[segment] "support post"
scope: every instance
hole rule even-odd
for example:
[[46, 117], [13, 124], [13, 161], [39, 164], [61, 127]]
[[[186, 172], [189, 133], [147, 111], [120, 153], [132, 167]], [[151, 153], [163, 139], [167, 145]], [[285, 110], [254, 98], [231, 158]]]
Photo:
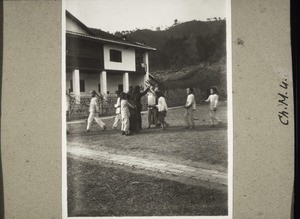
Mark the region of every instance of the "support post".
[[148, 80], [149, 80], [149, 61], [148, 52], [145, 52], [143, 59], [145, 59], [143, 61], [145, 64], [145, 68], [146, 72], [144, 78], [144, 82]]
[[125, 72], [123, 75], [123, 92], [128, 92], [129, 90], [129, 76], [128, 72]]
[[100, 82], [101, 92], [103, 95], [107, 95], [107, 73], [106, 71], [102, 71], [101, 73], [100, 71]]
[[73, 93], [75, 97], [76, 103], [76, 104], [80, 104], [80, 74], [78, 69], [75, 69], [72, 73], [73, 90]]

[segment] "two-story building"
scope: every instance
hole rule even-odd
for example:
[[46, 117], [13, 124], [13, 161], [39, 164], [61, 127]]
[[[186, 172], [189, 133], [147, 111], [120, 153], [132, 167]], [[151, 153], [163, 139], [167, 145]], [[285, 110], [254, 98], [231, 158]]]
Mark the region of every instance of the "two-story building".
[[66, 86], [76, 98], [76, 102], [80, 103], [80, 96], [87, 96], [91, 90], [95, 90], [103, 95], [113, 93], [117, 90], [128, 92], [129, 86], [142, 85], [143, 87], [145, 80], [149, 79], [149, 68], [148, 53], [157, 49], [146, 45], [130, 41], [103, 31], [98, 29], [90, 28], [85, 25], [70, 13], [66, 10]]

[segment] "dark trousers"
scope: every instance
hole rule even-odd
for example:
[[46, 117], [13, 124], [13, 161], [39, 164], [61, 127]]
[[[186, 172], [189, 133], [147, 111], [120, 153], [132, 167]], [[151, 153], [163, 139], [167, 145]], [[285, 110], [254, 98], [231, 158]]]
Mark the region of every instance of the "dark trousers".
[[158, 112], [158, 120], [161, 124], [165, 124], [165, 119], [167, 112], [165, 111], [160, 111], [162, 112]]
[[137, 114], [136, 110], [130, 110], [130, 114], [129, 121], [130, 122], [129, 127], [129, 131], [132, 132], [136, 132], [137, 130]]
[[137, 130], [141, 130], [142, 128], [142, 123], [141, 110], [138, 110], [137, 113], [136, 122]]
[[149, 125], [154, 124], [156, 127], [157, 125], [157, 119], [158, 121], [157, 114], [157, 109], [154, 107], [149, 107], [148, 110], [148, 126], [151, 126]]

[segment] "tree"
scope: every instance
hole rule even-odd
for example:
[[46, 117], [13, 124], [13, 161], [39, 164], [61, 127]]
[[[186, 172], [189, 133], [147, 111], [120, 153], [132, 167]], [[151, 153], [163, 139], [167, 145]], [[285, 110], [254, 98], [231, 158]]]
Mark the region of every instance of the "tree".
[[195, 44], [198, 54], [199, 61], [205, 61], [207, 57], [206, 44], [205, 40], [203, 39], [201, 35], [200, 35], [196, 37], [196, 46]]
[[174, 22], [173, 26], [179, 25], [178, 24], [178, 19], [175, 19]]
[[172, 37], [167, 40], [166, 41], [163, 50], [168, 62], [168, 65], [166, 65], [170, 68], [181, 68], [185, 66], [190, 64], [190, 60], [189, 55], [187, 51], [187, 44], [185, 43], [186, 37], [178, 38], [177, 38]]
[[113, 34], [120, 37], [122, 36], [122, 33], [119, 31], [117, 31]]
[[224, 22], [222, 22], [219, 27], [218, 31], [215, 33], [207, 35], [206, 39], [205, 37], [206, 56], [207, 54], [206, 59], [212, 61], [212, 62], [217, 60], [222, 57], [226, 55], [226, 23]]

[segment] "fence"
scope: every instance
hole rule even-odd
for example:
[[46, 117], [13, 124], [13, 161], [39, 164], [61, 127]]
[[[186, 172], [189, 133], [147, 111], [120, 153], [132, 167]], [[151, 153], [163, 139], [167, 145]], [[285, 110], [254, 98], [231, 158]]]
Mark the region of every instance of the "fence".
[[[67, 120], [71, 120], [82, 119], [87, 118], [89, 114], [89, 107], [91, 96], [81, 96], [80, 100], [80, 104], [76, 104], [75, 98], [69, 94], [67, 97], [68, 105]], [[178, 89], [176, 90], [170, 90], [165, 92], [165, 96], [168, 107], [183, 106], [186, 102], [187, 95], [185, 89]], [[99, 116], [110, 116], [115, 114], [115, 110], [114, 105], [117, 101], [117, 96], [114, 94], [109, 94], [105, 100], [98, 97], [98, 101], [97, 101], [99, 109]], [[195, 97], [196, 103], [201, 103], [202, 97], [201, 91], [197, 89], [194, 93]], [[147, 98], [145, 95], [141, 100], [142, 106], [143, 106], [142, 110], [147, 110]]]

